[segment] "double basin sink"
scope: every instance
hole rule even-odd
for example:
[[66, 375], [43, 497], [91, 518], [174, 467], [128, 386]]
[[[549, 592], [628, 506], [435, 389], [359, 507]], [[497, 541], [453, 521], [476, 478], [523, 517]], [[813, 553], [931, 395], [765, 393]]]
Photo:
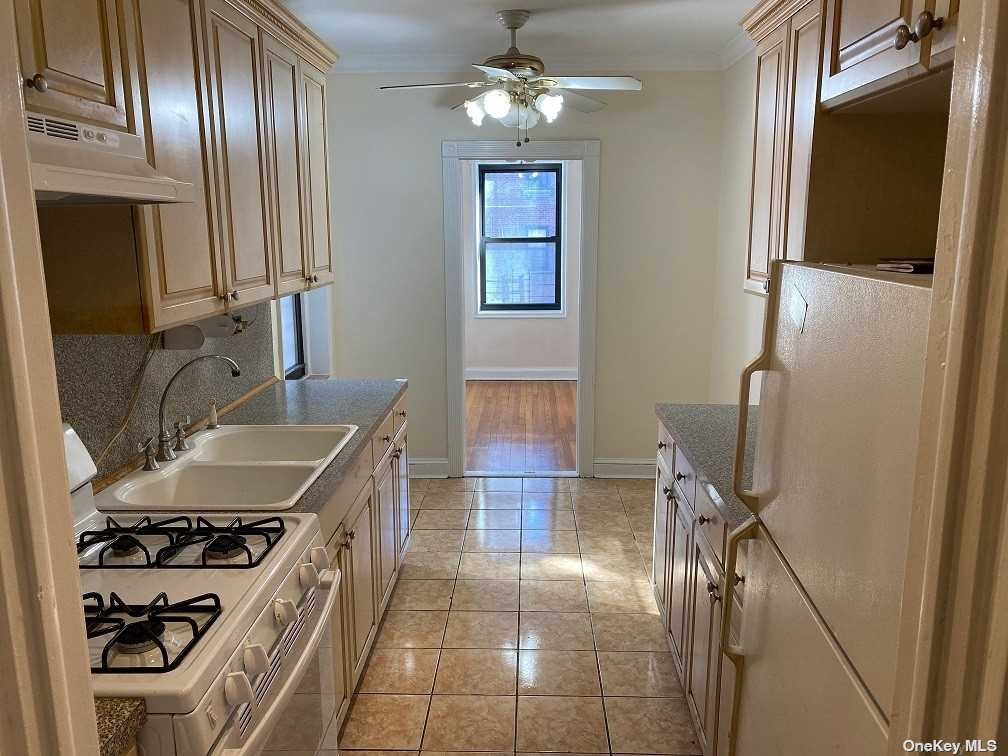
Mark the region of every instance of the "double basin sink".
[[201, 431], [188, 439], [191, 450], [178, 453], [178, 459], [162, 463], [159, 470], [138, 472], [101, 492], [96, 499], [98, 510], [207, 511], [227, 511], [248, 510], [281, 511], [290, 509], [357, 432], [356, 425], [268, 426], [239, 425]]

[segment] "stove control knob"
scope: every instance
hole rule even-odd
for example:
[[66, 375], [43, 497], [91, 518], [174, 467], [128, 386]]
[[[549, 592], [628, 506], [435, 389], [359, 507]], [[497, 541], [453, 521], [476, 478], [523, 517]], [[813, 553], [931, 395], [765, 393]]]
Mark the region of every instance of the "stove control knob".
[[318, 586], [320, 581], [319, 572], [313, 564], [306, 563], [299, 566], [299, 578], [301, 586], [304, 590], [309, 590]]
[[251, 679], [255, 679], [260, 675], [267, 671], [269, 667], [269, 658], [263, 645], [256, 643], [247, 645], [243, 652], [243, 665], [247, 676]]
[[330, 568], [331, 564], [327, 553], [325, 547], [319, 546], [312, 548], [309, 553], [311, 563], [315, 568], [318, 573], [322, 573]]
[[229, 705], [236, 706], [253, 702], [253, 691], [248, 677], [245, 672], [233, 672], [225, 675], [225, 699]]
[[277, 621], [282, 625], [286, 627], [295, 622], [298, 616], [297, 608], [293, 602], [287, 599], [276, 599], [274, 602], [274, 615]]

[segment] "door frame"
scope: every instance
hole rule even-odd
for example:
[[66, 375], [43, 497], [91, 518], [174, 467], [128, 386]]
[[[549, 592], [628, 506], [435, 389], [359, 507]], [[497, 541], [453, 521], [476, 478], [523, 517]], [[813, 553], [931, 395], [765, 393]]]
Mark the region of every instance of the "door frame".
[[580, 237], [578, 378], [576, 406], [576, 469], [578, 476], [592, 476], [594, 463], [594, 411], [596, 335], [596, 305], [599, 181], [600, 142], [596, 140], [532, 141], [521, 145], [508, 141], [443, 141], [442, 146], [444, 257], [446, 296], [446, 380], [448, 477], [461, 477], [465, 472], [465, 415], [464, 340], [465, 322], [464, 263], [465, 246], [463, 238], [461, 171], [463, 161], [531, 159], [535, 160], [580, 161], [582, 169]]

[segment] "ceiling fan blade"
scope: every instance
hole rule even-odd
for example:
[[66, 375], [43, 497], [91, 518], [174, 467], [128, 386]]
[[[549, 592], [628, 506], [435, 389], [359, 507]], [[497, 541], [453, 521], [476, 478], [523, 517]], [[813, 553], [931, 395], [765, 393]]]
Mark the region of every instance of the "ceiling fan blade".
[[596, 112], [604, 108], [606, 104], [593, 98], [570, 91], [563, 91], [558, 93], [562, 95], [564, 106], [583, 113], [591, 113]]
[[488, 86], [488, 82], [482, 81], [474, 82], [455, 82], [441, 83], [419, 84], [395, 85], [387, 85], [378, 87], [379, 90], [402, 90], [417, 89], [440, 88], [462, 87], [475, 88], [482, 88]]
[[489, 77], [499, 79], [518, 80], [518, 77], [509, 70], [495, 67], [476, 64], [473, 64], [473, 67], [483, 72]]
[[551, 76], [539, 77], [536, 81], [546, 81], [555, 82], [554, 87], [564, 89], [587, 90], [636, 91], [642, 90], [642, 82], [634, 77], [624, 76]]

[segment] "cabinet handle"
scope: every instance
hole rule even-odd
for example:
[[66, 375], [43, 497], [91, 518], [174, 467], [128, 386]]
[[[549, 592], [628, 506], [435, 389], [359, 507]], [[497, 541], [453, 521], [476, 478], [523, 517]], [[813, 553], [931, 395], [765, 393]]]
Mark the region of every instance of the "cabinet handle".
[[686, 480], [687, 477], [684, 473], [678, 472], [676, 473], [675, 474], [675, 478], [677, 482], [681, 482], [685, 480]]
[[312, 275], [311, 278], [312, 283], [318, 283], [318, 279], [319, 281], [317, 274], [316, 275]]
[[29, 88], [33, 88], [40, 93], [45, 93], [48, 89], [48, 83], [45, 77], [40, 74], [35, 74], [33, 77], [24, 79], [24, 85]]
[[404, 409], [399, 412], [399, 414], [402, 418], [406, 418], [407, 416], [407, 410]]
[[355, 532], [356, 531], [352, 530], [347, 532], [347, 536], [350, 541], [353, 541], [355, 538]]
[[707, 586], [707, 592], [712, 595], [714, 594], [718, 587], [716, 583], [708, 581]]
[[662, 491], [667, 497], [671, 494], [671, 489], [667, 486], [663, 486]]
[[388, 435], [384, 435], [381, 440], [385, 443], [390, 443], [392, 438]]
[[902, 50], [911, 42], [918, 43], [930, 35], [934, 30], [943, 28], [945, 19], [941, 17], [936, 18], [931, 11], [925, 10], [919, 14], [912, 30], [904, 23], [897, 28], [894, 45], [897, 50]]
[[700, 515], [697, 521], [700, 526], [702, 526], [712, 521], [711, 518], [707, 517], [703, 515]]
[[400, 449], [396, 449], [392, 454], [391, 456], [396, 459], [400, 458], [402, 454], [402, 450]]
[[219, 295], [219, 299], [225, 302], [229, 301], [231, 297], [231, 293], [229, 292], [225, 292]]
[[659, 441], [657, 445], [657, 447], [659, 451], [664, 449], [667, 448], [667, 444], [665, 442]]

